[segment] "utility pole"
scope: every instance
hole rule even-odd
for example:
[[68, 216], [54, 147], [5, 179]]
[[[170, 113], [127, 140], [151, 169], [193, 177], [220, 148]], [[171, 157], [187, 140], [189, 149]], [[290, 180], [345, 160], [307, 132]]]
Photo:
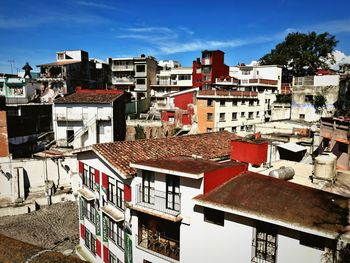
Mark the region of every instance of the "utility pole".
[[12, 63], [13, 63], [16, 61], [11, 59], [10, 60], [6, 61], [10, 63], [11, 67], [11, 74], [13, 74], [13, 68]]

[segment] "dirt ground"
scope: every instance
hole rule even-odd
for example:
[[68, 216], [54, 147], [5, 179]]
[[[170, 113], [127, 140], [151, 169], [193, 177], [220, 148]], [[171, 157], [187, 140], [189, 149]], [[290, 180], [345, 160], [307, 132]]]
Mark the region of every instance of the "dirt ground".
[[74, 251], [75, 246], [79, 243], [79, 226], [78, 207], [75, 202], [65, 202], [43, 207], [39, 210], [28, 214], [2, 217], [0, 219], [0, 233], [7, 236], [48, 249], [50, 249], [61, 252], [72, 250]]

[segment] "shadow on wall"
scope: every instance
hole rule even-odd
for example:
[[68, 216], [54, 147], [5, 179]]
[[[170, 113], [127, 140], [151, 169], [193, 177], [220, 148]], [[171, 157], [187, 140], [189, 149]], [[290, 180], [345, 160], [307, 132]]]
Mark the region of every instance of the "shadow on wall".
[[25, 199], [28, 197], [29, 193], [29, 188], [31, 187], [28, 174], [26, 170], [23, 167], [24, 186], [24, 189]]

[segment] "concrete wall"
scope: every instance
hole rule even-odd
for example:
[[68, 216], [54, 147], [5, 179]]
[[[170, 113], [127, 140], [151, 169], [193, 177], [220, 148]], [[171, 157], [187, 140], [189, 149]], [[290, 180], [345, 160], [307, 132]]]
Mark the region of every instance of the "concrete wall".
[[271, 114], [271, 121], [284, 120], [290, 119], [291, 117], [291, 104], [289, 103], [278, 103], [274, 102], [272, 105]]
[[[53, 181], [56, 190], [59, 190], [61, 187], [66, 189], [72, 187], [73, 192], [76, 192], [77, 188], [76, 181], [77, 170], [76, 165], [76, 156], [66, 157], [63, 159], [58, 159], [54, 160], [49, 158], [31, 159], [18, 159], [2, 158], [0, 161], [1, 169], [5, 174], [9, 175], [10, 179], [6, 178], [3, 173], [0, 173], [0, 194], [2, 197], [6, 197], [14, 201], [17, 197], [18, 193], [13, 191], [17, 191], [12, 187], [18, 182], [15, 182], [15, 176], [19, 176], [24, 177], [19, 179], [24, 181], [23, 189], [16, 190], [25, 192], [24, 198], [27, 198], [29, 194], [40, 193], [44, 196], [45, 188], [45, 180], [49, 180]], [[18, 173], [18, 169], [22, 170], [20, 175]]]

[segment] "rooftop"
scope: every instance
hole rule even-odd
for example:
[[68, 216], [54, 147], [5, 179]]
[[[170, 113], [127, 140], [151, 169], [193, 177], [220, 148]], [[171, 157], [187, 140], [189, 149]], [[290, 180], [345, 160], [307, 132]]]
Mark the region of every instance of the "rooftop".
[[48, 262], [53, 263], [82, 263], [86, 261], [84, 261], [72, 256], [66, 256], [58, 252], [55, 252], [50, 250], [46, 250], [37, 246], [14, 239], [0, 234], [0, 262], [6, 262], [10, 263], [21, 262], [25, 262], [31, 258], [30, 262], [35, 263], [44, 263]]
[[64, 65], [73, 64], [81, 62], [82, 61], [76, 60], [66, 60], [62, 61], [58, 61], [44, 64], [37, 65], [37, 67], [46, 66], [59, 66]]
[[148, 139], [132, 141], [125, 141], [109, 143], [97, 144], [94, 145], [90, 148], [78, 150], [75, 151], [76, 153], [86, 151], [91, 149], [98, 155], [106, 161], [119, 172], [121, 176], [128, 177], [133, 175], [137, 172], [134, 168], [130, 167], [130, 163], [152, 159], [158, 159], [175, 156], [187, 156], [191, 157], [193, 155], [201, 156], [204, 160], [229, 158], [230, 154], [230, 141], [238, 137], [236, 135], [228, 132], [215, 132], [213, 133], [209, 133], [193, 135], [188, 135], [155, 139]]
[[234, 166], [243, 164], [239, 162], [232, 161], [220, 163], [208, 160], [198, 159], [199, 158], [180, 156], [175, 157], [171, 157], [160, 159], [152, 159], [141, 161], [136, 162], [131, 164], [131, 167], [142, 169], [147, 169], [162, 172], [164, 172], [164, 170], [174, 172], [179, 175], [187, 176], [188, 177], [193, 177], [193, 175], [197, 178], [202, 177], [204, 172], [214, 171], [221, 168]]
[[339, 233], [343, 233], [347, 225], [348, 207], [348, 199], [344, 197], [282, 180], [251, 172], [245, 172], [229, 181], [223, 185], [203, 195], [197, 196], [195, 199], [199, 205], [206, 206], [231, 213], [288, 227], [292, 225], [294, 229], [331, 238], [338, 237]]
[[65, 104], [69, 103], [80, 104], [84, 103], [99, 104], [104, 104], [113, 102], [115, 100], [121, 96], [123, 95], [121, 94], [105, 93], [85, 92], [78, 92], [76, 93], [70, 94], [64, 97], [59, 98], [54, 101], [55, 104]]

